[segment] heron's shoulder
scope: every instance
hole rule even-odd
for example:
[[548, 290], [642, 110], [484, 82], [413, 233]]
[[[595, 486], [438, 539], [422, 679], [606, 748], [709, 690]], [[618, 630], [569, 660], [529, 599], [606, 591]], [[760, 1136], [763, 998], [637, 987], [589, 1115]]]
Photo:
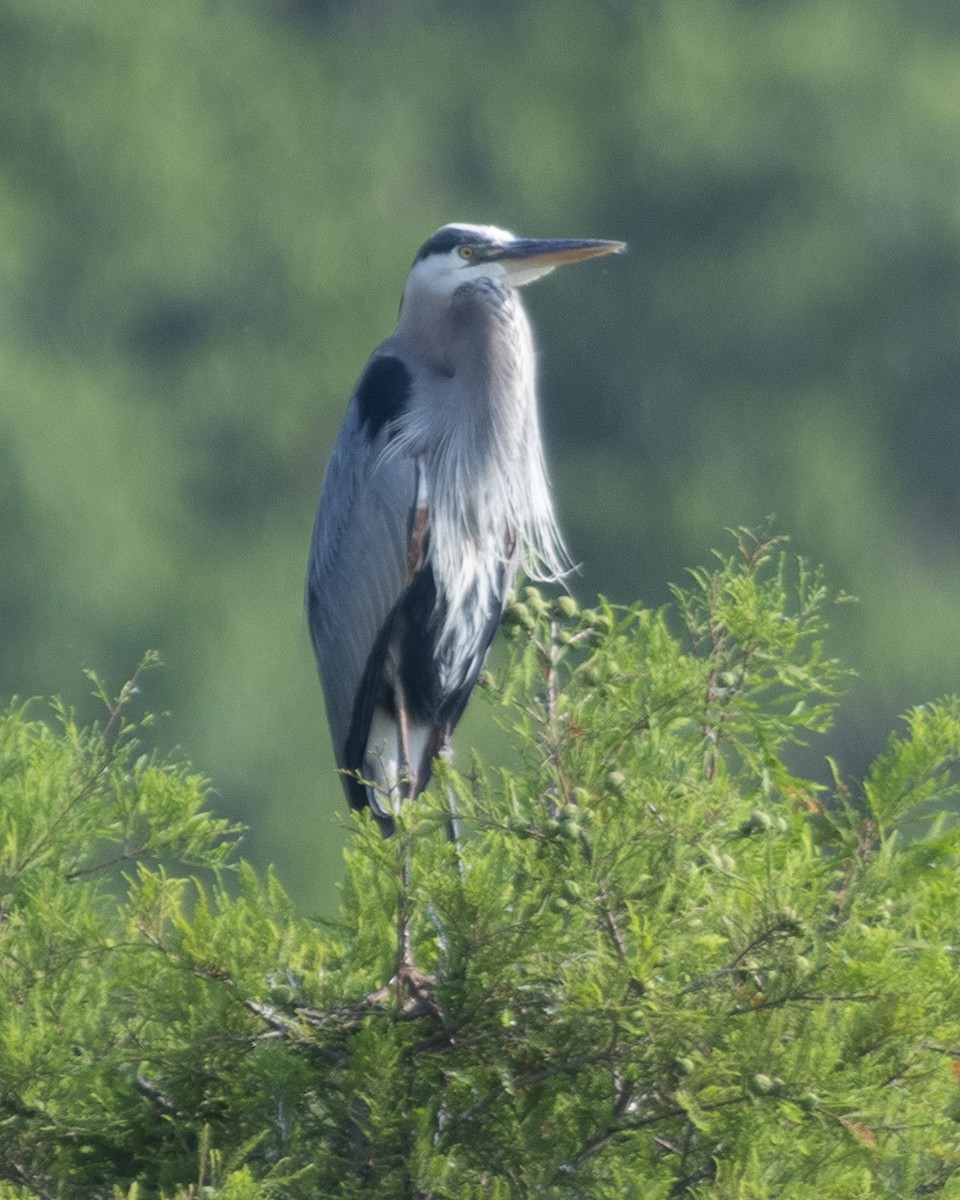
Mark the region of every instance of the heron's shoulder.
[[373, 354], [366, 365], [356, 385], [353, 400], [360, 429], [370, 441], [374, 441], [386, 425], [397, 420], [409, 406], [414, 382], [413, 374], [405, 358], [386, 341]]

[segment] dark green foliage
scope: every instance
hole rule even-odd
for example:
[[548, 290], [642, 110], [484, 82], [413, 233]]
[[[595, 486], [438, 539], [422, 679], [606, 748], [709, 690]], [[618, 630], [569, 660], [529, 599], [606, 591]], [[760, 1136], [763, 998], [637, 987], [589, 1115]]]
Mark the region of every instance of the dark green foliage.
[[[440, 769], [433, 790], [403, 811], [398, 837], [385, 842], [365, 817], [354, 818], [339, 923], [321, 926], [298, 917], [275, 879], [226, 862], [236, 832], [211, 816], [203, 780], [136, 748], [141, 729], [128, 723], [129, 686], [102, 727], [83, 730], [62, 710], [51, 724], [16, 706], [0, 720], [0, 1179], [0, 1195], [126, 1200], [311, 1198], [680, 1197], [808, 1200], [960, 1195], [960, 1012], [956, 936], [960, 921], [957, 829], [937, 815], [958, 787], [960, 702], [953, 698], [913, 711], [859, 787], [836, 776], [831, 790], [796, 775], [791, 748], [827, 729], [845, 671], [822, 648], [829, 596], [819, 576], [792, 561], [774, 540], [740, 531], [737, 552], [677, 591], [674, 613], [600, 604], [589, 611], [528, 589], [509, 613], [510, 659], [489, 687], [524, 761], [519, 772]], [[409, 854], [415, 961], [434, 978], [425, 1000], [387, 985], [395, 965], [401, 864]], [[451, 795], [465, 830], [457, 848], [443, 834]], [[919, 808], [927, 818], [911, 842], [901, 830]]]

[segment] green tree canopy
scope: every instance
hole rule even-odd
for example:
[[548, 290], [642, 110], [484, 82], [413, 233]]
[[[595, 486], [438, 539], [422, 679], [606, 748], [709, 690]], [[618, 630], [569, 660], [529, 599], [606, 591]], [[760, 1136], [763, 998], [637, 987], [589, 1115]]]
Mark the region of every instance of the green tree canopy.
[[[130, 718], [138, 677], [89, 729], [60, 706], [48, 719], [17, 705], [0, 719], [0, 1121], [0, 1196], [124, 1200], [380, 1198], [748, 1197], [793, 1200], [958, 1195], [958, 827], [940, 815], [960, 785], [960, 701], [953, 697], [912, 710], [860, 784], [837, 772], [830, 790], [796, 775], [791, 748], [828, 727], [846, 673], [823, 646], [830, 597], [821, 579], [769, 541], [741, 533], [739, 552], [693, 574], [670, 613], [601, 603], [588, 611], [530, 590], [511, 611], [511, 659], [488, 687], [522, 764], [516, 771], [444, 768], [389, 842], [355, 817], [338, 920], [319, 924], [299, 916], [277, 880], [231, 858], [235, 830], [212, 814], [208, 786], [185, 766], [144, 750], [145, 729]], [[396, 918], [401, 899], [411, 909], [417, 966], [434, 977], [424, 998], [385, 988], [396, 960]], [[443, 836], [452, 793], [466, 832], [458, 846]], [[905, 820], [926, 813], [920, 836], [904, 839]], [[400, 863], [411, 856], [410, 893], [402, 898]]]

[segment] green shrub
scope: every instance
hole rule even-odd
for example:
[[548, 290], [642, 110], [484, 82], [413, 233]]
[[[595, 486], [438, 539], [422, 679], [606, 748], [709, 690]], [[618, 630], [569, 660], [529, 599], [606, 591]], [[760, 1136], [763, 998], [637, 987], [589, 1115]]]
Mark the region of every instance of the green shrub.
[[[521, 771], [439, 768], [433, 789], [405, 810], [397, 838], [384, 842], [364, 817], [355, 817], [337, 923], [298, 916], [277, 881], [231, 859], [238, 831], [209, 814], [207, 784], [183, 766], [141, 751], [143, 728], [128, 717], [137, 677], [109, 707], [104, 724], [84, 730], [60, 707], [49, 721], [16, 704], [0, 718], [0, 1180], [0, 1197], [152, 1198], [477, 1197], [694, 1197], [798, 1200], [960, 1195], [960, 1033], [958, 836], [948, 805], [958, 787], [960, 704], [954, 697], [912, 711], [859, 787], [834, 770], [830, 787], [797, 776], [793, 747], [828, 730], [846, 672], [822, 649], [829, 596], [818, 574], [792, 562], [777, 542], [740, 531], [738, 554], [692, 576], [670, 613], [577, 604], [527, 590], [508, 616], [509, 662], [488, 685], [523, 760]], [[416, 963], [431, 979], [420, 996], [393, 985], [400, 901], [410, 910]], [[456, 845], [444, 833], [454, 798], [463, 834]], [[900, 831], [921, 810], [923, 833], [908, 841]], [[400, 896], [403, 861], [410, 861], [408, 894]]]

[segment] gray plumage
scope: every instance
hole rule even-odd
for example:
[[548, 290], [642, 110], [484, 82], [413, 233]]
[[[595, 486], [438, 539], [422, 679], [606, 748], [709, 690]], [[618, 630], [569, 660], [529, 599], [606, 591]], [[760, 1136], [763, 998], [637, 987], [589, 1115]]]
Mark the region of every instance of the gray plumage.
[[398, 803], [426, 786], [434, 756], [445, 747], [476, 682], [519, 568], [538, 581], [561, 578], [568, 564], [550, 499], [538, 422], [532, 337], [517, 288], [561, 264], [622, 249], [616, 242], [525, 240], [493, 227], [448, 225], [421, 248], [406, 283], [396, 331], [375, 349], [353, 394], [324, 479], [308, 565], [306, 607], [336, 756], [351, 806], [369, 806], [385, 834], [391, 833]]

